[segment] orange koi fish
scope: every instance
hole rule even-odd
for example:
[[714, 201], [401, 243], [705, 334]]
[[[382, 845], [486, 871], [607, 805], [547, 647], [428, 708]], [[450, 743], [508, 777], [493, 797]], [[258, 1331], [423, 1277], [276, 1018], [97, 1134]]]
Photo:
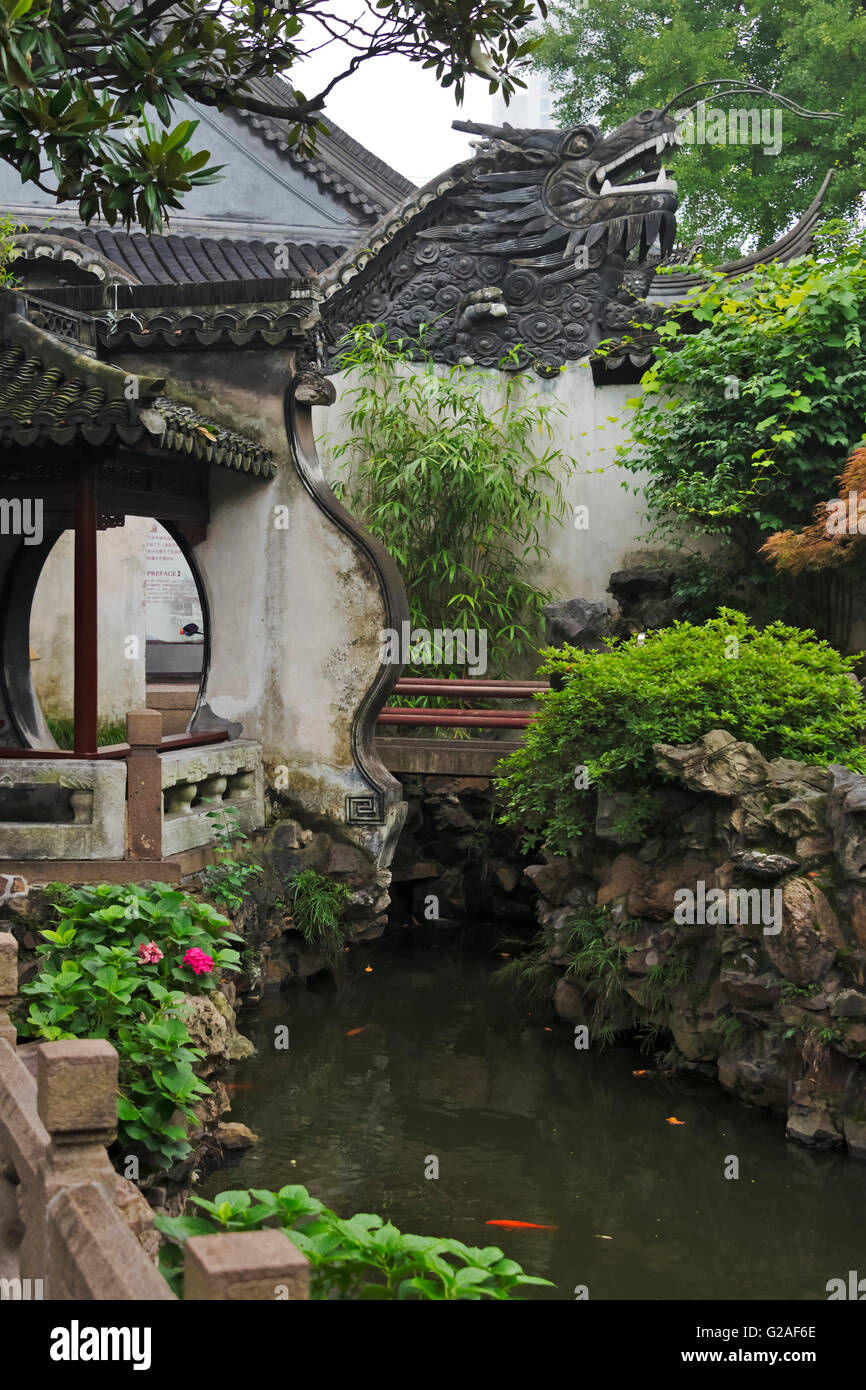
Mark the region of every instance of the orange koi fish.
[[363, 1025], [363, 1026], [350, 1030], [346, 1032], [345, 1036], [349, 1037], [358, 1035], [366, 1031], [367, 1025]]
[[667, 1117], [666, 1122], [671, 1125], [685, 1125], [686, 1122], [682, 1121], [675, 1117]]
[[508, 1220], [487, 1220], [484, 1225], [491, 1226], [495, 1226], [510, 1229], [558, 1230], [558, 1226], [554, 1225], [540, 1225], [540, 1224]]

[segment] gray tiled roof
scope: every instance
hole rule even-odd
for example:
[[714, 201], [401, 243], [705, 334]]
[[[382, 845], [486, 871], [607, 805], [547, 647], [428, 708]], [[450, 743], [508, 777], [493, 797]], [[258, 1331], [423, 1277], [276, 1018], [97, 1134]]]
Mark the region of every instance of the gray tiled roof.
[[31, 228], [19, 238], [19, 243], [39, 255], [39, 237], [45, 235], [44, 254], [47, 259], [58, 259], [53, 253], [59, 236], [98, 253], [143, 284], [218, 282], [268, 278], [281, 274], [288, 276], [318, 275], [336, 261], [346, 250], [344, 246], [327, 243], [267, 242], [183, 235], [151, 235], [97, 227], [48, 225], [41, 228]]
[[6, 314], [0, 346], [0, 446], [65, 445], [80, 443], [91, 445], [116, 444], [133, 447], [144, 442], [158, 449], [259, 476], [272, 477], [277, 468], [270, 450], [254, 439], [222, 426], [182, 401], [163, 395], [164, 378], [139, 376], [139, 394], [130, 401], [124, 392], [129, 375], [99, 360], [14, 312]]

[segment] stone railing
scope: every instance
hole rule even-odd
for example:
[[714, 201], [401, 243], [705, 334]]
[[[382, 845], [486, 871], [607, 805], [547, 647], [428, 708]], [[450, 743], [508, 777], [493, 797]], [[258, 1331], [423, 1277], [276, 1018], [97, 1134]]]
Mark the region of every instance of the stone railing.
[[230, 809], [237, 813], [237, 827], [245, 832], [265, 824], [263, 765], [260, 745], [252, 740], [235, 740], [161, 752], [162, 718], [160, 711], [144, 709], [127, 714], [129, 798], [129, 844], [131, 858], [157, 859], [211, 843], [215, 837], [214, 824], [207, 813]]
[[5, 759], [0, 764], [0, 840], [2, 857], [17, 860], [60, 860], [123, 859], [127, 768], [122, 760], [51, 759], [48, 753], [45, 758]]
[[[18, 989], [17, 944], [10, 932], [0, 932], [0, 1182], [16, 1184], [22, 1233], [17, 1253], [18, 1276], [2, 1280], [2, 1297], [110, 1301], [169, 1300], [176, 1298], [117, 1206], [118, 1177], [105, 1152], [116, 1133], [118, 1055], [105, 1040], [75, 1040], [41, 1043], [34, 1049], [36, 1077], [21, 1058], [7, 1010]], [[306, 1300], [309, 1295], [309, 1262], [279, 1230], [196, 1236], [185, 1243], [185, 1300]], [[4, 1231], [3, 1265], [10, 1269], [9, 1230]]]

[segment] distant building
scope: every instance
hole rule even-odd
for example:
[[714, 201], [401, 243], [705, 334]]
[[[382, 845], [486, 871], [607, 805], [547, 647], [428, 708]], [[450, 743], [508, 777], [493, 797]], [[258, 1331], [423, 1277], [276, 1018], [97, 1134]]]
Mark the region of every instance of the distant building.
[[530, 73], [525, 90], [517, 89], [508, 106], [500, 93], [491, 98], [491, 122], [500, 125], [506, 123], [515, 127], [538, 129], [553, 128], [556, 124], [553, 115], [553, 96], [547, 75], [538, 71]]

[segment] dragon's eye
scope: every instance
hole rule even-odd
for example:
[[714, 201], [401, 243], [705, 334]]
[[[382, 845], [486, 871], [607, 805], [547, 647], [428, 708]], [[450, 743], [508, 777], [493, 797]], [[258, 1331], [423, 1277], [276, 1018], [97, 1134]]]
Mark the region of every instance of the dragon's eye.
[[578, 157], [588, 152], [595, 142], [597, 134], [593, 127], [583, 126], [575, 129], [569, 133], [562, 152], [565, 157]]
[[636, 119], [642, 122], [650, 121], [657, 113], [654, 109], [650, 108], [639, 113]]

